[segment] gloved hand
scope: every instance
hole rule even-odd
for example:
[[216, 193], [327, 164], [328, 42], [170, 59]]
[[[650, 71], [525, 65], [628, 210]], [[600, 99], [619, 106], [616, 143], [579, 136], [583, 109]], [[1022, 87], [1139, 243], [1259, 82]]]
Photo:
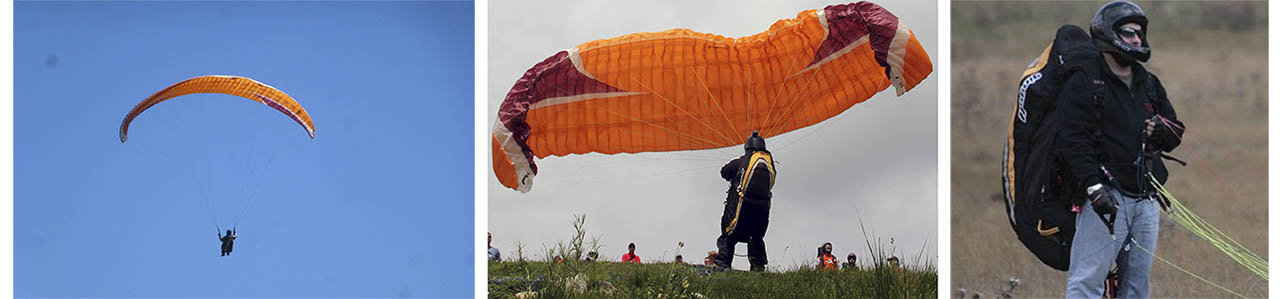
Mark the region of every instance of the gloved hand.
[[1143, 130], [1144, 137], [1148, 138], [1151, 137], [1156, 126], [1155, 120], [1156, 122], [1157, 118], [1157, 116], [1153, 116], [1153, 117], [1144, 121], [1145, 126]]
[[1182, 130], [1180, 122], [1166, 119], [1156, 114], [1152, 119], [1147, 119], [1147, 128], [1144, 130], [1148, 137], [1148, 141], [1154, 150], [1170, 150], [1180, 144], [1180, 134]]
[[1118, 208], [1118, 204], [1115, 198], [1111, 194], [1109, 188], [1102, 184], [1098, 184], [1088, 188], [1088, 196], [1091, 201], [1092, 206], [1095, 212], [1100, 215], [1114, 215]]

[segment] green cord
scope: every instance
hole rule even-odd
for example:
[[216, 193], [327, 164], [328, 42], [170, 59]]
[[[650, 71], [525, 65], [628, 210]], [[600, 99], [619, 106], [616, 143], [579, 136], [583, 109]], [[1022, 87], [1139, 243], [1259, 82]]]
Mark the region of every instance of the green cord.
[[1152, 176], [1148, 175], [1152, 185], [1158, 190], [1160, 194], [1169, 200], [1171, 208], [1169, 212], [1170, 218], [1185, 229], [1208, 242], [1216, 248], [1238, 263], [1265, 280], [1269, 280], [1268, 272], [1269, 268], [1267, 260], [1261, 257], [1224, 233], [1220, 230], [1197, 215], [1179, 201]]
[[[1223, 232], [1197, 215], [1179, 201], [1153, 176], [1148, 174], [1151, 184], [1164, 198], [1168, 199], [1170, 206], [1168, 213], [1173, 221], [1193, 234], [1205, 240], [1232, 259], [1265, 280], [1269, 280], [1268, 275], [1268, 266], [1267, 261], [1228, 236]], [[1160, 261], [1190, 276], [1231, 294], [1242, 298], [1247, 297], [1223, 286], [1213, 282], [1181, 267], [1159, 256], [1138, 244], [1136, 240], [1130, 237], [1130, 244], [1140, 249]]]
[[1206, 279], [1201, 277], [1170, 262], [1154, 254], [1154, 253], [1139, 245], [1136, 239], [1130, 238], [1131, 245], [1140, 249], [1164, 263], [1170, 265], [1176, 269], [1202, 281], [1234, 295], [1241, 298], [1246, 298], [1246, 296], [1233, 291]]

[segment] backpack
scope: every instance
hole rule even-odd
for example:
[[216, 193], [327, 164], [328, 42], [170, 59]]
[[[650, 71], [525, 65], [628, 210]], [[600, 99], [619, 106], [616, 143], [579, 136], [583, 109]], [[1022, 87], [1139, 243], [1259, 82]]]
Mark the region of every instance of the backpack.
[[[725, 229], [726, 233], [733, 234], [734, 229], [738, 226], [739, 218], [742, 214], [743, 206], [746, 202], [747, 197], [754, 199], [762, 199], [766, 202], [760, 204], [767, 204], [767, 201], [771, 199], [771, 189], [774, 183], [775, 175], [775, 171], [771, 153], [762, 150], [753, 152], [746, 160], [742, 161], [742, 165], [739, 169], [739, 175], [740, 179], [737, 189], [738, 192], [736, 210], [733, 218]], [[767, 206], [763, 207], [767, 210]]]
[[[1022, 244], [1043, 262], [1055, 269], [1067, 271], [1070, 259], [1070, 248], [1075, 230], [1075, 205], [1083, 203], [1083, 188], [1064, 166], [1056, 149], [1056, 138], [1060, 125], [1054, 113], [1055, 102], [1061, 89], [1074, 74], [1082, 73], [1090, 78], [1100, 78], [1102, 68], [1097, 62], [1101, 55], [1090, 36], [1078, 26], [1064, 25], [1058, 29], [1052, 41], [1021, 75], [1017, 99], [1011, 119], [1002, 159], [1002, 176], [1003, 194], [1010, 223]], [[1102, 105], [1103, 84], [1101, 80], [1093, 79], [1094, 104]]]

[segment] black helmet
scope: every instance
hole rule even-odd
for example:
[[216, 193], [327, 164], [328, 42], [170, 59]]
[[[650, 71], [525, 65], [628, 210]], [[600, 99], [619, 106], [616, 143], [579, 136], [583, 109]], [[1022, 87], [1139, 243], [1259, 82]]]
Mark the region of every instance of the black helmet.
[[[1124, 0], [1116, 0], [1103, 5], [1097, 12], [1091, 21], [1090, 30], [1091, 35], [1102, 52], [1112, 53], [1118, 62], [1124, 65], [1130, 65], [1134, 60], [1145, 62], [1149, 59], [1151, 52], [1147, 37], [1148, 27], [1148, 20], [1146, 15], [1137, 4]], [[1142, 28], [1138, 33], [1141, 40], [1141, 46], [1136, 47], [1124, 42], [1119, 33], [1120, 26], [1129, 23], [1140, 24]]]
[[759, 151], [766, 150], [766, 147], [764, 138], [760, 137], [758, 131], [753, 131], [752, 136], [747, 138], [744, 144], [746, 153], [750, 153], [755, 151]]
[[226, 235], [231, 235], [232, 231], [230, 230], [226, 230]]

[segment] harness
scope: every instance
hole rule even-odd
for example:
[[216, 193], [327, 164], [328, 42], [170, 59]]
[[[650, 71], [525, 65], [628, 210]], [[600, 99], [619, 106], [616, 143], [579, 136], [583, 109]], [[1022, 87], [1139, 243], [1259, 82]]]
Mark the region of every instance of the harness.
[[725, 233], [731, 233], [737, 226], [743, 203], [747, 184], [753, 176], [757, 166], [763, 163], [770, 175], [770, 190], [774, 183], [776, 177], [772, 175], [777, 172], [775, 172], [771, 154], [764, 151], [756, 151], [745, 161], [744, 168], [740, 169], [741, 175], [739, 183], [737, 188], [738, 192], [738, 199], [735, 210], [734, 217], [725, 229]]

